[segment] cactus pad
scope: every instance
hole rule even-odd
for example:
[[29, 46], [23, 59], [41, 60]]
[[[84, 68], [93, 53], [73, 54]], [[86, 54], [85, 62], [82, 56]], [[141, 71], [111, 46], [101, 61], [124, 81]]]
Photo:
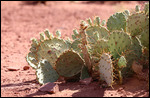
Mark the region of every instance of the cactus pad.
[[118, 63], [118, 67], [121, 68], [126, 67], [127, 62], [125, 57], [123, 56], [122, 55], [119, 59]]
[[57, 71], [59, 75], [66, 77], [71, 77], [79, 73], [80, 71], [81, 73], [81, 70], [84, 65], [84, 63], [80, 56], [76, 53], [72, 51], [68, 50], [69, 51], [66, 51], [61, 55], [60, 56], [57, 60], [56, 63], [56, 71]]
[[99, 61], [99, 65], [100, 79], [106, 81], [106, 83], [109, 85], [107, 86], [112, 86], [113, 82], [113, 67], [111, 57], [109, 54], [105, 53], [103, 53], [101, 57], [101, 60]]
[[[32, 40], [31, 49], [30, 47], [30, 52], [26, 57], [27, 61], [31, 67], [36, 68], [37, 64], [41, 61], [39, 60], [46, 59], [47, 59], [50, 64], [54, 67], [55, 66], [55, 62], [62, 52], [63, 52], [69, 48], [65, 41], [63, 39], [59, 39], [53, 36], [48, 30], [47, 28], [43, 33], [40, 33], [40, 39], [38, 42], [34, 37]], [[46, 35], [48, 39], [47, 40], [45, 36]], [[46, 34], [44, 36], [44, 33]]]
[[116, 58], [120, 57], [119, 54], [121, 55], [123, 51], [124, 52], [127, 48], [128, 50], [128, 48], [131, 44], [131, 39], [129, 35], [124, 32], [114, 31], [116, 32], [112, 32], [108, 40], [108, 44], [107, 42], [108, 46], [108, 48], [111, 54], [114, 58]]
[[138, 38], [136, 37], [134, 38], [132, 38], [132, 42], [130, 47], [129, 48], [130, 51], [128, 52], [126, 52], [125, 58], [127, 59], [128, 65], [132, 65], [132, 63], [135, 59], [136, 61], [141, 58], [142, 54], [142, 47]]
[[81, 79], [89, 78], [90, 77], [88, 72], [88, 68], [85, 66], [84, 65], [81, 71], [80, 79], [83, 80]]
[[90, 46], [89, 50], [88, 48], [90, 54], [92, 55], [90, 56], [98, 57], [99, 58], [103, 52], [103, 51], [107, 52], [108, 50], [107, 40], [102, 39], [98, 39], [100, 40], [97, 40], [97, 42], [92, 44], [91, 42]]
[[99, 39], [104, 38], [104, 39], [108, 39], [109, 33], [109, 32], [105, 27], [95, 26], [91, 26], [86, 29], [86, 33], [88, 38], [87, 39], [88, 42], [93, 42], [93, 43], [97, 41], [94, 35], [97, 31], [99, 35]]
[[144, 10], [145, 14], [149, 15], [149, 3], [145, 3]]
[[143, 30], [147, 28], [149, 28], [149, 18], [143, 13], [134, 13], [136, 14], [132, 14], [132, 15], [128, 17], [127, 22], [126, 26], [127, 25], [126, 31], [129, 33], [130, 33], [131, 36], [135, 36], [140, 35]]
[[82, 43], [81, 42], [81, 41], [77, 39], [73, 41], [71, 45], [71, 48], [75, 51], [79, 53], [81, 52], [81, 49], [77, 46]]
[[61, 37], [61, 33], [58, 29], [56, 32], [56, 37], [59, 38]]
[[126, 22], [126, 17], [124, 13], [116, 13], [111, 16], [110, 17], [107, 22], [107, 27], [109, 31], [118, 30], [122, 30], [122, 28], [125, 32]]
[[39, 60], [45, 58], [43, 59], [47, 59], [53, 67], [55, 63], [55, 62], [61, 53], [68, 49], [67, 45], [63, 40], [55, 38], [54, 38], [50, 40], [45, 40], [42, 42], [40, 44], [38, 48], [37, 55], [39, 56]]
[[135, 61], [139, 61], [137, 60], [141, 59], [142, 53], [142, 47], [138, 38], [136, 37], [134, 38], [132, 38], [132, 42], [130, 48], [129, 46], [129, 51], [126, 51], [125, 53], [125, 57], [127, 61], [127, 67], [123, 68], [121, 72], [123, 77], [126, 77], [132, 75], [133, 71], [132, 72], [131, 66], [134, 60]]
[[26, 60], [31, 67], [35, 69], [37, 69], [38, 63], [38, 61], [36, 59], [36, 55], [34, 53], [30, 52], [29, 52], [26, 57]]
[[55, 82], [59, 77], [59, 76], [55, 70], [53, 68], [50, 63], [46, 60], [41, 60], [38, 65], [38, 69], [37, 67], [36, 72], [37, 80], [38, 80], [40, 84], [44, 84], [48, 82]]
[[149, 29], [145, 29], [142, 33], [140, 37], [141, 44], [145, 47], [147, 47], [149, 50]]

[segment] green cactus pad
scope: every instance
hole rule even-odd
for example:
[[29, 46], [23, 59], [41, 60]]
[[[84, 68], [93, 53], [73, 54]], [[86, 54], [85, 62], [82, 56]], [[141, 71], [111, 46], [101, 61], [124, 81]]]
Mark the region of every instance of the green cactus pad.
[[91, 26], [86, 29], [86, 33], [88, 38], [87, 39], [88, 42], [92, 42], [95, 43], [97, 41], [94, 36], [95, 32], [98, 32], [99, 36], [99, 39], [105, 38], [103, 39], [108, 39], [109, 34], [109, 30], [108, 32], [107, 28], [98, 26]]
[[37, 69], [38, 61], [36, 59], [36, 55], [34, 53], [30, 52], [29, 52], [26, 57], [26, 60], [31, 67], [35, 69]]
[[55, 62], [62, 52], [63, 53], [66, 49], [67, 51], [68, 47], [66, 43], [64, 42], [65, 41], [60, 39], [54, 38], [50, 40], [45, 40], [42, 42], [40, 44], [38, 48], [37, 54], [37, 56], [38, 54], [40, 59], [38, 60], [45, 58], [43, 59], [47, 59], [53, 67], [55, 64]]
[[30, 49], [31, 52], [35, 53], [37, 51], [36, 47], [33, 47], [33, 45]]
[[80, 77], [81, 80], [87, 78], [91, 77], [90, 76], [88, 72], [88, 68], [85, 66], [83, 66]]
[[104, 81], [107, 81], [105, 82], [109, 85], [107, 86], [112, 86], [113, 82], [113, 67], [111, 57], [109, 54], [105, 53], [103, 53], [101, 57], [101, 60], [99, 61], [99, 65], [100, 79]]
[[109, 18], [107, 22], [107, 27], [110, 32], [114, 30], [122, 30], [122, 28], [125, 32], [126, 22], [126, 17], [124, 13], [120, 12], [121, 13], [116, 13], [109, 17]]
[[133, 14], [128, 17], [126, 27], [127, 25], [126, 31], [132, 36], [136, 36], [141, 34], [141, 33], [144, 29], [149, 28], [149, 18], [143, 13], [137, 13]]
[[56, 32], [56, 37], [59, 38], [61, 37], [61, 33], [58, 29]]
[[126, 67], [127, 62], [125, 57], [123, 56], [122, 55], [119, 59], [118, 63], [118, 67], [121, 68]]
[[140, 59], [142, 55], [142, 47], [140, 42], [138, 38], [137, 37], [133, 37], [135, 38], [132, 38], [132, 42], [130, 47], [129, 48], [129, 53], [127, 50], [125, 57], [127, 60], [127, 65], [131, 66], [133, 61], [136, 60]]
[[88, 24], [91, 26], [92, 26], [92, 21], [90, 17], [89, 19], [87, 19]]
[[77, 46], [82, 43], [81, 42], [81, 41], [77, 39], [73, 41], [71, 45], [71, 48], [75, 51], [79, 53], [81, 53], [81, 49]]
[[107, 21], [103, 20], [102, 19], [101, 26], [103, 26], [107, 23], [105, 22]]
[[73, 40], [80, 39], [81, 39], [81, 35], [79, 33], [75, 28], [73, 31], [72, 38]]
[[108, 47], [107, 43], [108, 41], [104, 39], [99, 39], [99, 41], [98, 39], [96, 43], [92, 43], [88, 45], [90, 45], [90, 48], [88, 49], [90, 54], [91, 54], [92, 57], [96, 57], [99, 58], [100, 56], [103, 52], [103, 51], [108, 52]]
[[40, 34], [40, 41], [44, 41], [45, 40], [45, 36], [43, 32], [41, 33]]
[[46, 60], [41, 60], [38, 65], [38, 69], [37, 67], [36, 72], [37, 79], [40, 84], [44, 84], [48, 82], [55, 82], [59, 77], [58, 73], [54, 70], [50, 63]]
[[132, 42], [130, 47], [129, 48], [125, 53], [125, 57], [127, 61], [127, 67], [123, 68], [121, 72], [123, 77], [126, 77], [132, 75], [133, 72], [132, 71], [131, 64], [132, 66], [133, 61], [139, 61], [137, 60], [141, 59], [142, 53], [142, 47], [138, 38], [137, 37], [133, 37], [135, 38], [132, 38]]
[[100, 17], [96, 16], [94, 20], [94, 24], [98, 26], [100, 26]]
[[107, 42], [108, 46], [108, 48], [111, 54], [115, 59], [121, 56], [118, 55], [121, 55], [123, 51], [124, 52], [127, 48], [128, 50], [128, 48], [131, 44], [131, 39], [129, 35], [124, 32], [120, 31], [122, 32], [118, 31], [114, 31], [116, 32], [112, 32], [108, 40], [108, 44]]
[[37, 47], [39, 43], [37, 40], [38, 39], [32, 38], [32, 40], [31, 38], [32, 42], [31, 46], [33, 47]]
[[149, 3], [145, 3], [144, 10], [145, 14], [149, 15]]
[[59, 75], [66, 77], [71, 77], [79, 73], [80, 71], [81, 73], [81, 70], [84, 65], [84, 63], [80, 56], [76, 53], [72, 51], [68, 50], [69, 51], [66, 51], [60, 55], [61, 56], [57, 59], [56, 64], [56, 71], [57, 71]]
[[149, 28], [148, 28], [144, 30], [143, 31], [140, 37], [141, 44], [145, 47], [147, 47], [149, 50]]
[[140, 10], [140, 6], [138, 5], [136, 5], [135, 10], [137, 12], [141, 11]]
[[65, 42], [67, 45], [70, 50], [71, 48], [71, 46], [72, 42], [68, 36], [66, 40], [65, 41]]
[[74, 28], [73, 32], [75, 36], [78, 36], [79, 34], [77, 30], [75, 29]]
[[126, 10], [122, 13], [126, 16], [126, 20], [127, 18], [130, 14], [130, 11], [128, 10]]
[[44, 32], [44, 34], [48, 37], [46, 38], [52, 39], [52, 35], [47, 28]]

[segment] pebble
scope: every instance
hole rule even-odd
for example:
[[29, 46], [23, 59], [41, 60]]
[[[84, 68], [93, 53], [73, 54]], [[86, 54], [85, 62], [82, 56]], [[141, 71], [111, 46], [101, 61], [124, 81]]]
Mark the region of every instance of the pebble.
[[50, 93], [51, 94], [55, 94], [53, 93], [59, 92], [59, 88], [58, 84], [53, 83], [49, 82], [45, 84], [40, 87], [39, 91], [46, 92]]
[[31, 67], [28, 66], [25, 66], [24, 65], [23, 70], [27, 70]]
[[20, 69], [18, 68], [10, 67], [6, 68], [10, 71], [18, 71]]

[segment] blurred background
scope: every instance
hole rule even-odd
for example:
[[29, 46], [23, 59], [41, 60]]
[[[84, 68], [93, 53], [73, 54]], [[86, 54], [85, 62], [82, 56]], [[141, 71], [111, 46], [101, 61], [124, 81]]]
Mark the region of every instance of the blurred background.
[[125, 11], [123, 10], [127, 9], [131, 11], [134, 10], [136, 4], [144, 5], [143, 4], [148, 1], [2, 1], [1, 11], [2, 15], [1, 20], [2, 18], [2, 27], [3, 25], [2, 31], [6, 26], [10, 28], [6, 30], [14, 31], [19, 33], [24, 32], [22, 33], [27, 33], [31, 36], [39, 36], [37, 35], [39, 34], [33, 35], [33, 32], [35, 32], [34, 34], [40, 32], [41, 32], [47, 28], [52, 32], [55, 32], [57, 28], [58, 29], [62, 31], [64, 37], [65, 36], [69, 36], [72, 32], [72, 30], [79, 27], [80, 20], [85, 20], [90, 17], [91, 19], [95, 16], [99, 16], [103, 21], [104, 18], [107, 22], [107, 20], [110, 16], [116, 12]]

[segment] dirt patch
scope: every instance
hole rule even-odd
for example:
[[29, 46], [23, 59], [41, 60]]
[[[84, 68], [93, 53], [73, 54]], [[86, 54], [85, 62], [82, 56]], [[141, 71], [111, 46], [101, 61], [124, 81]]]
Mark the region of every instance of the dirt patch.
[[[70, 83], [58, 83], [60, 90], [60, 92], [53, 94], [44, 93], [39, 91], [40, 85], [36, 81], [35, 71], [31, 67], [27, 70], [24, 70], [24, 66], [29, 66], [25, 59], [25, 57], [29, 51], [30, 46], [31, 42], [30, 40], [32, 37], [39, 38], [39, 32], [43, 32], [47, 28], [51, 32], [55, 33], [57, 29], [61, 30], [63, 37], [71, 37], [72, 30], [79, 27], [80, 20], [85, 20], [90, 17], [98, 16], [102, 19], [108, 20], [109, 16], [116, 12], [121, 11], [128, 8], [131, 12], [134, 8], [139, 2], [133, 1], [124, 2], [126, 1], [118, 2], [103, 2], [97, 1], [93, 2], [89, 1], [80, 1], [76, 2], [64, 1], [50, 1], [46, 2], [46, 5], [42, 4], [36, 4], [31, 2], [19, 1], [1, 1], [1, 59], [1, 97], [19, 97], [40, 96], [40, 97], [44, 96], [49, 97], [47, 96], [53, 97], [57, 96], [58, 97], [94, 97], [117, 96], [132, 96], [136, 97], [149, 96], [149, 90], [146, 90], [144, 86], [146, 81], [140, 81], [136, 78], [131, 78], [127, 79], [124, 85], [114, 85], [114, 89], [110, 88], [100, 88], [99, 82], [93, 82], [88, 85], [82, 85], [78, 82]], [[8, 70], [9, 66], [20, 70], [12, 71]]]

